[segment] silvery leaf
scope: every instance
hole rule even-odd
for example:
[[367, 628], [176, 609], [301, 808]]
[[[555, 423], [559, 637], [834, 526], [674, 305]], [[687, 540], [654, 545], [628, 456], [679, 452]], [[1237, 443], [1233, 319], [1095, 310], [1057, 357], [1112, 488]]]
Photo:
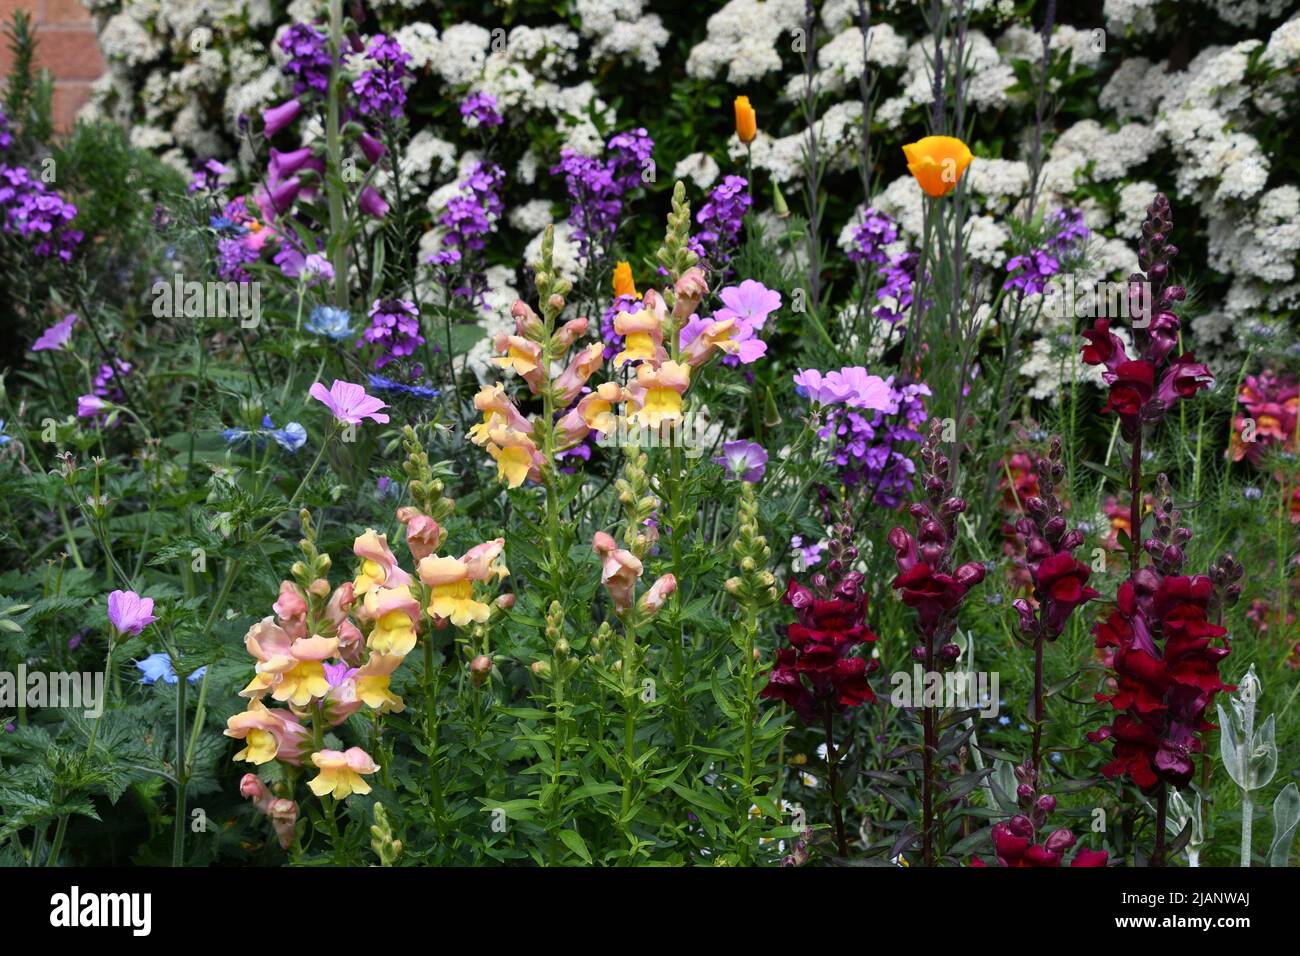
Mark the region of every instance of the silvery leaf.
[[1274, 836], [1267, 858], [1271, 867], [1287, 867], [1289, 863], [1289, 853], [1300, 817], [1300, 789], [1293, 781], [1279, 793], [1273, 805]]
[[[1221, 758], [1225, 769], [1238, 787], [1245, 788], [1242, 766], [1239, 756], [1241, 749], [1241, 726], [1236, 720], [1236, 713], [1231, 720], [1223, 707], [1222, 703], [1217, 703], [1220, 728], [1220, 742]], [[1230, 698], [1235, 705], [1236, 701]]]

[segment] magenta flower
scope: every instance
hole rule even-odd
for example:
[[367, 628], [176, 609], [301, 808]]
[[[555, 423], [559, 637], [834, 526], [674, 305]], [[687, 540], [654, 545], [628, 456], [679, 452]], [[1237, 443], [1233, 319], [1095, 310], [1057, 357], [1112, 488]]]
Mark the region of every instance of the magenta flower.
[[738, 479], [748, 483], [755, 483], [763, 477], [768, 459], [768, 453], [757, 443], [745, 440], [737, 440], [724, 443], [722, 455], [712, 459], [717, 463], [723, 465], [728, 479]]
[[368, 161], [373, 164], [378, 163], [385, 153], [386, 148], [382, 142], [375, 137], [367, 133], [362, 133], [359, 138], [361, 150]]
[[310, 396], [324, 404], [339, 422], [345, 424], [359, 424], [368, 417], [381, 424], [389, 423], [389, 416], [379, 410], [390, 407], [378, 398], [368, 395], [362, 385], [342, 381], [336, 379], [328, 391], [320, 382], [314, 383], [309, 391]]
[[79, 319], [75, 314], [70, 313], [62, 320], [43, 332], [33, 344], [29, 350], [33, 352], [59, 349], [69, 341], [73, 327]]
[[360, 210], [375, 219], [383, 219], [389, 211], [389, 206], [377, 190], [368, 185], [361, 193], [357, 203]]
[[725, 307], [716, 311], [714, 317], [718, 321], [735, 318], [738, 326], [745, 327], [761, 328], [770, 314], [781, 307], [782, 299], [779, 292], [767, 289], [762, 283], [747, 278], [737, 287], [722, 288], [719, 295]]
[[313, 154], [311, 147], [304, 147], [290, 152], [282, 152], [274, 149], [270, 151], [271, 160], [269, 166], [270, 178], [272, 182], [278, 182], [294, 175], [302, 169], [311, 161]]
[[153, 613], [154, 602], [152, 598], [143, 598], [134, 591], [115, 590], [108, 596], [108, 616], [111, 624], [119, 635], [139, 635], [144, 628], [158, 619]]
[[301, 103], [296, 99], [292, 99], [278, 106], [264, 110], [262, 114], [264, 123], [264, 134], [268, 139], [294, 121], [301, 111]]
[[108, 407], [109, 403], [93, 393], [79, 396], [77, 406], [77, 417], [84, 418], [91, 418], [101, 413]]

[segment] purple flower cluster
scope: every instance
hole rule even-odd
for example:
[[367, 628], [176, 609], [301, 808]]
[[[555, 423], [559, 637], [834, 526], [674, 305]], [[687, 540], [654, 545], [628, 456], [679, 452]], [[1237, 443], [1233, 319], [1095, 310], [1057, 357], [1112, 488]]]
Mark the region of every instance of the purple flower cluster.
[[891, 324], [897, 323], [908, 315], [912, 308], [916, 274], [920, 257], [915, 251], [905, 251], [892, 256], [879, 271], [881, 282], [875, 296], [880, 303], [872, 312], [876, 319]]
[[1049, 279], [1061, 272], [1061, 258], [1074, 252], [1082, 241], [1088, 237], [1089, 230], [1084, 221], [1083, 210], [1076, 209], [1059, 209], [1046, 217], [1045, 224], [1051, 235], [1046, 241], [1045, 248], [1030, 249], [1026, 254], [1013, 257], [1007, 262], [1008, 276], [1002, 288], [1020, 291], [1024, 295], [1042, 294]]
[[476, 92], [469, 95], [460, 105], [460, 113], [465, 124], [471, 129], [480, 128], [494, 128], [502, 125], [504, 121], [502, 116], [498, 111], [496, 98], [487, 93]]
[[368, 343], [379, 346], [373, 367], [380, 369], [397, 359], [412, 355], [425, 341], [420, 332], [419, 311], [415, 303], [408, 300], [386, 299], [375, 299], [368, 314], [372, 321], [356, 344], [359, 349]]
[[729, 175], [711, 191], [707, 200], [697, 212], [696, 221], [702, 230], [690, 238], [689, 247], [698, 255], [709, 262], [715, 270], [722, 271], [730, 260], [731, 254], [737, 244], [744, 217], [753, 202], [748, 190], [749, 183], [743, 176]]
[[126, 401], [125, 393], [118, 383], [122, 377], [130, 373], [133, 365], [123, 360], [115, 358], [101, 365], [93, 378], [93, 394], [103, 399], [120, 405]]
[[909, 444], [922, 442], [924, 436], [917, 430], [927, 419], [924, 397], [933, 394], [924, 383], [896, 384], [893, 375], [886, 380], [891, 403], [898, 409], [894, 413], [884, 410], [858, 410], [851, 407], [832, 407], [826, 424], [818, 433], [823, 440], [834, 442], [833, 458], [839, 470], [840, 481], [851, 487], [860, 486], [871, 491], [875, 504], [891, 509], [899, 507], [911, 494], [916, 466], [907, 453]]
[[581, 243], [584, 257], [590, 260], [592, 251], [605, 245], [618, 226], [625, 194], [640, 184], [642, 172], [650, 163], [654, 144], [644, 127], [614, 135], [607, 143], [607, 156], [602, 159], [582, 155], [566, 147], [561, 152], [560, 162], [550, 170], [553, 175], [564, 175], [571, 204], [570, 221], [576, 239]]
[[8, 117], [1, 108], [0, 110], [0, 150], [7, 151], [12, 145], [12, 135], [10, 131]]
[[400, 118], [403, 114], [407, 98], [406, 83], [409, 73], [406, 65], [411, 59], [410, 55], [404, 52], [396, 40], [379, 33], [371, 38], [365, 54], [372, 66], [361, 74], [352, 84], [352, 89], [357, 98], [357, 110], [365, 116], [387, 116], [394, 119]]
[[76, 247], [84, 237], [83, 232], [67, 228], [77, 214], [77, 208], [33, 178], [25, 167], [0, 164], [0, 231], [21, 236], [31, 243], [31, 252], [42, 258], [56, 256], [64, 262], [69, 262]]
[[207, 192], [215, 191], [221, 187], [220, 177], [228, 171], [227, 167], [213, 157], [200, 163], [196, 163], [193, 169], [188, 191], [191, 194], [202, 191]]
[[288, 57], [281, 71], [294, 79], [294, 95], [299, 96], [309, 90], [323, 94], [327, 91], [332, 62], [328, 47], [328, 36], [309, 23], [294, 23], [280, 37], [279, 46]]
[[847, 253], [848, 260], [855, 262], [869, 262], [883, 267], [889, 263], [889, 256], [884, 248], [898, 240], [898, 229], [896, 221], [890, 216], [873, 208], [867, 208], [864, 213], [862, 222], [855, 227], [851, 234], [852, 246]]
[[504, 170], [492, 163], [479, 162], [474, 165], [460, 183], [461, 193], [449, 200], [438, 221], [445, 231], [442, 239], [443, 249], [429, 257], [428, 261], [442, 274], [444, 283], [455, 296], [468, 299], [480, 297], [485, 288], [483, 275], [470, 253], [480, 253], [485, 245], [485, 237], [494, 230], [504, 208], [500, 193], [505, 177]]

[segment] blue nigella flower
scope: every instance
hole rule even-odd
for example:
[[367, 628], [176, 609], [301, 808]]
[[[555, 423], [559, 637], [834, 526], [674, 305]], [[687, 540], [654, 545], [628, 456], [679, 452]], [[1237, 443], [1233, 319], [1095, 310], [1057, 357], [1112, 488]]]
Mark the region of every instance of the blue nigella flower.
[[305, 329], [310, 332], [334, 340], [339, 340], [350, 337], [352, 333], [349, 313], [344, 310], [322, 305], [313, 309], [304, 325]]
[[424, 399], [432, 399], [441, 395], [438, 389], [423, 385], [409, 385], [375, 374], [370, 374], [368, 378], [371, 389], [377, 392], [390, 392], [409, 395]]
[[4, 420], [0, 419], [0, 448], [12, 441], [12, 437], [4, 434], [5, 424]]
[[245, 429], [235, 428], [230, 428], [222, 431], [222, 436], [228, 445], [233, 445], [244, 441], [250, 438], [253, 433]]
[[283, 429], [273, 430], [270, 435], [276, 443], [285, 450], [291, 453], [295, 453], [303, 447], [307, 440], [307, 434], [305, 429], [300, 423], [290, 422]]
[[[170, 657], [166, 653], [161, 652], [150, 655], [143, 660], [136, 662], [136, 666], [142, 673], [141, 684], [151, 685], [162, 679], [166, 684], [173, 685], [177, 683], [179, 678], [176, 674]], [[206, 671], [206, 664], [187, 676], [187, 681], [192, 684], [202, 679]]]
[[210, 217], [210, 226], [214, 231], [223, 236], [237, 236], [245, 234], [248, 228], [236, 224], [229, 217], [214, 215]]

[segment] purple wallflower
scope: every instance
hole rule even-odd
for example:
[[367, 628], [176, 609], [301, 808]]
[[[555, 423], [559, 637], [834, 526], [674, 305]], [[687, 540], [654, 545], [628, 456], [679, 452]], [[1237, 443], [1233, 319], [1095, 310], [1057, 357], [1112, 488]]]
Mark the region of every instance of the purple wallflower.
[[395, 119], [402, 117], [407, 97], [406, 83], [409, 73], [406, 65], [411, 59], [410, 55], [404, 52], [396, 40], [379, 33], [371, 38], [365, 52], [366, 57], [373, 65], [362, 73], [352, 84], [352, 89], [357, 98], [357, 109], [363, 116], [386, 116]]
[[580, 243], [583, 257], [589, 261], [597, 251], [606, 247], [618, 226], [626, 193], [641, 184], [643, 172], [652, 164], [653, 141], [643, 127], [614, 135], [608, 142], [604, 158], [588, 157], [566, 148], [561, 151], [561, 161], [551, 169], [552, 175], [563, 175], [571, 204], [569, 220], [574, 236]]
[[883, 266], [890, 260], [884, 248], [898, 240], [898, 231], [896, 221], [887, 214], [868, 207], [864, 212], [862, 222], [853, 228], [851, 235], [853, 245], [847, 253], [848, 260], [856, 262], [869, 262]]
[[712, 460], [717, 463], [723, 465], [728, 478], [741, 480], [748, 483], [755, 483], [763, 477], [768, 460], [768, 453], [757, 443], [745, 440], [737, 440], [724, 443], [722, 455]]
[[503, 125], [503, 116], [498, 112], [496, 98], [487, 93], [476, 92], [469, 95], [460, 105], [459, 110], [465, 124], [469, 128], [493, 128]]
[[441, 272], [443, 282], [454, 296], [469, 299], [480, 299], [486, 285], [478, 255], [485, 246], [485, 237], [494, 231], [504, 209], [500, 194], [505, 175], [500, 167], [491, 163], [476, 163], [459, 183], [461, 193], [449, 200], [439, 218], [439, 224], [444, 228], [443, 249], [427, 259]]
[[1072, 209], [1060, 209], [1048, 216], [1046, 223], [1049, 229], [1055, 229], [1056, 233], [1048, 242], [1049, 247], [1060, 254], [1066, 254], [1072, 251], [1091, 234], [1085, 223], [1083, 210], [1078, 208]]
[[915, 277], [919, 259], [918, 253], [908, 251], [894, 256], [878, 271], [882, 282], [876, 293], [876, 298], [881, 304], [873, 310], [874, 318], [893, 325], [907, 316], [912, 308]]
[[1037, 294], [1042, 292], [1049, 279], [1060, 271], [1060, 261], [1045, 250], [1033, 249], [1028, 254], [1011, 258], [1007, 264], [1008, 276], [1004, 283], [1004, 289], [1016, 289], [1027, 295]]
[[858, 411], [848, 406], [834, 406], [819, 434], [822, 440], [834, 442], [833, 456], [841, 482], [851, 487], [863, 487], [881, 507], [897, 508], [912, 491], [915, 463], [907, 456], [908, 446], [922, 441], [923, 437], [917, 430], [928, 418], [923, 398], [932, 392], [922, 382], [896, 386], [892, 376], [886, 381], [893, 410]]
[[744, 217], [753, 202], [748, 192], [748, 182], [743, 176], [729, 175], [711, 191], [707, 200], [696, 214], [696, 221], [702, 230], [690, 238], [689, 246], [697, 255], [706, 260], [718, 271], [724, 270], [737, 244]]
[[357, 343], [359, 349], [368, 343], [379, 347], [374, 367], [379, 370], [394, 360], [412, 355], [426, 340], [420, 333], [419, 311], [415, 303], [408, 300], [386, 299], [375, 299], [369, 312], [371, 322]]
[[82, 232], [67, 228], [77, 214], [76, 206], [66, 202], [56, 193], [49, 190], [44, 183], [33, 178], [25, 167], [0, 164], [0, 230], [21, 236], [30, 243], [32, 253], [41, 258], [57, 257], [64, 262], [69, 262], [76, 247], [85, 236]]
[[323, 94], [327, 91], [332, 64], [328, 48], [328, 36], [309, 23], [294, 23], [282, 35], [279, 42], [280, 49], [289, 56], [281, 71], [294, 79], [294, 95], [298, 96], [310, 90]]

